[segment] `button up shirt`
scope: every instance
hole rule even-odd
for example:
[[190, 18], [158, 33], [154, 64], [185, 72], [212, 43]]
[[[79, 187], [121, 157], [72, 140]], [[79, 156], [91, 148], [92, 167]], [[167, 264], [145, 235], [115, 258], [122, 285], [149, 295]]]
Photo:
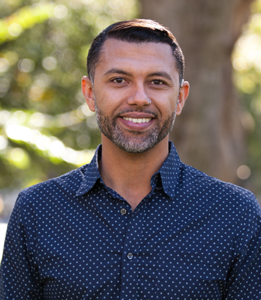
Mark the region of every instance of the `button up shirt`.
[[222, 182], [182, 163], [172, 143], [170, 143], [170, 153], [160, 170], [151, 177], [151, 192], [144, 198], [133, 212], [130, 205], [117, 193], [105, 185], [99, 173], [98, 162], [101, 152], [100, 146], [91, 163], [62, 176], [34, 186], [22, 191], [19, 196], [9, 222], [1, 268], [1, 282], [0, 291], [1, 299], [71, 299], [162, 299], [252, 299], [261, 299], [261, 231], [260, 226], [261, 214], [259, 206], [252, 193], [234, 185]]

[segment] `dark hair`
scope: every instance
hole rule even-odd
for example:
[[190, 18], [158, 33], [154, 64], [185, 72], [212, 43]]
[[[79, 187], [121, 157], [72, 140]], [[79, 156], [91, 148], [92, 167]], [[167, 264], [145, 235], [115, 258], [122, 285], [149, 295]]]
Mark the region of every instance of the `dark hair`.
[[181, 49], [176, 39], [169, 29], [156, 22], [152, 20], [142, 19], [135, 19], [133, 20], [123, 21], [115, 23], [111, 25], [102, 31], [93, 41], [89, 50], [87, 61], [87, 71], [90, 78], [92, 81], [94, 78], [95, 68], [99, 60], [100, 54], [104, 43], [107, 39], [112, 38], [128, 42], [140, 43], [143, 42], [148, 42], [165, 43], [170, 45], [173, 51], [173, 55], [176, 61], [176, 66], [179, 73], [179, 79], [181, 84], [184, 75], [185, 59]]

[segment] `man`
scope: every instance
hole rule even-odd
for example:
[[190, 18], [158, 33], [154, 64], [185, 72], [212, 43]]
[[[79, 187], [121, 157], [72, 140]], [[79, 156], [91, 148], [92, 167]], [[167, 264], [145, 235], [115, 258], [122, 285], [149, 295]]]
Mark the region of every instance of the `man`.
[[168, 140], [176, 115], [180, 115], [189, 91], [189, 83], [183, 80], [184, 58], [176, 39], [168, 29], [151, 20], [132, 20], [113, 24], [97, 36], [89, 50], [87, 67], [89, 76], [82, 79], [82, 89], [89, 108], [96, 113], [98, 125], [102, 133], [102, 141], [91, 163], [62, 176], [26, 189], [20, 194], [9, 223], [1, 269], [2, 273], [1, 299], [247, 299], [261, 299], [261, 256], [260, 252], [261, 234], [260, 226], [261, 212], [254, 196], [248, 191], [228, 183], [224, 183], [182, 163], [172, 143]]

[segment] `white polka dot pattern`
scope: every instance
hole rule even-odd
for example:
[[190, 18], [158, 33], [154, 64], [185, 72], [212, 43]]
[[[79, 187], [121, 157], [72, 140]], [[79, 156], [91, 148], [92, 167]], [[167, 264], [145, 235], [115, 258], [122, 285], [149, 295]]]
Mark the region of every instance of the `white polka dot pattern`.
[[55, 300], [62, 299], [162, 299], [239, 299], [261, 299], [261, 212], [253, 194], [241, 188], [210, 177], [180, 162], [173, 144], [170, 142], [170, 154], [159, 171], [151, 179], [152, 190], [141, 202], [133, 213], [129, 204], [117, 193], [104, 185], [97, 167], [101, 146], [91, 163], [58, 178], [31, 187], [21, 192], [19, 196], [9, 222], [1, 267], [0, 299], [51, 299]]

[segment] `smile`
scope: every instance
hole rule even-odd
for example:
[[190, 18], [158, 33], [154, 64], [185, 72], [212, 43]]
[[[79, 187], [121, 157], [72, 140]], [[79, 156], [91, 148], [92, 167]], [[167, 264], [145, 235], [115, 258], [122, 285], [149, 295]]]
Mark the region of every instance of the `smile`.
[[151, 121], [151, 118], [137, 118], [123, 117], [124, 120], [129, 121], [135, 123], [147, 123]]

